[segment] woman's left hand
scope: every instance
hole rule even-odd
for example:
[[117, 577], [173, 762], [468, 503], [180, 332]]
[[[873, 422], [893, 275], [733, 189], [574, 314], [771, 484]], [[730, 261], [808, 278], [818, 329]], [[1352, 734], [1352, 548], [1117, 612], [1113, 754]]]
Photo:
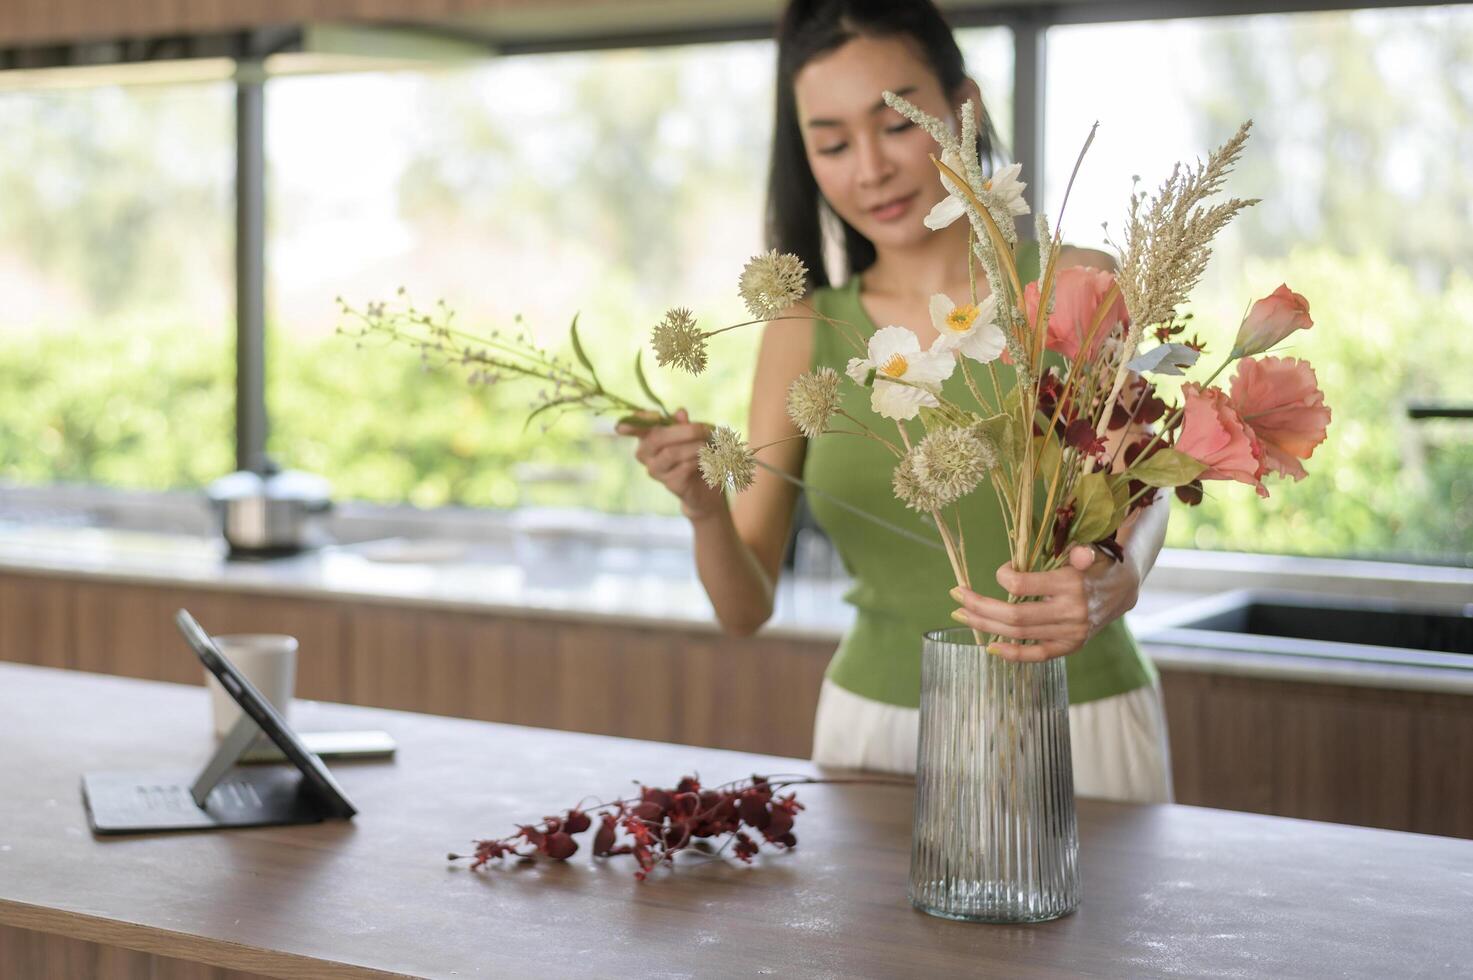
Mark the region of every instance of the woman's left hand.
[[1041, 597], [1036, 601], [1011, 603], [983, 596], [958, 587], [950, 595], [963, 606], [952, 615], [957, 621], [978, 631], [1034, 643], [999, 642], [989, 645], [989, 651], [1007, 660], [1033, 662], [1046, 660], [1076, 652], [1099, 631], [1134, 607], [1139, 595], [1140, 579], [1132, 561], [1116, 562], [1091, 547], [1076, 546], [1071, 550], [1068, 565], [1048, 572], [1017, 572], [1007, 563], [997, 570], [997, 582], [1014, 597]]

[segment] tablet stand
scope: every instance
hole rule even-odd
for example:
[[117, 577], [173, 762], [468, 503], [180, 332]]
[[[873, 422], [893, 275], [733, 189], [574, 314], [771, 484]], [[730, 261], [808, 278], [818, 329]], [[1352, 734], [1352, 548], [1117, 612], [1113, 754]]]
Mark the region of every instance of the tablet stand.
[[195, 804], [203, 810], [211, 793], [221, 780], [236, 764], [244, 752], [251, 747], [260, 731], [258, 724], [247, 714], [242, 712], [240, 717], [191, 785], [190, 792]]

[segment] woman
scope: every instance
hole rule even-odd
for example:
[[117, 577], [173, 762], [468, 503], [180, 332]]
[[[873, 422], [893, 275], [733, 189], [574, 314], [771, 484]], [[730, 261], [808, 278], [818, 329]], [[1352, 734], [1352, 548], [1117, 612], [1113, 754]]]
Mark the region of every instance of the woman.
[[[812, 321], [777, 320], [764, 327], [747, 435], [751, 445], [777, 444], [759, 454], [764, 463], [801, 477], [818, 491], [809, 503], [856, 581], [849, 598], [859, 612], [826, 673], [815, 722], [815, 762], [892, 771], [914, 771], [923, 632], [957, 622], [1010, 639], [994, 650], [1015, 659], [1067, 656], [1076, 790], [1082, 795], [1145, 802], [1169, 802], [1172, 792], [1159, 683], [1120, 618], [1131, 607], [1165, 537], [1166, 495], [1120, 531], [1126, 559], [1117, 563], [1086, 548], [1075, 548], [1066, 567], [1048, 573], [1013, 572], [996, 497], [986, 483], [962, 502], [972, 568], [997, 568], [997, 584], [976, 580], [977, 593], [956, 589], [943, 554], [873, 527], [828, 502], [834, 496], [897, 524], [916, 520], [891, 495], [889, 454], [871, 441], [832, 435], [805, 443], [785, 413], [786, 391], [795, 377], [826, 364], [842, 374], [849, 355], [830, 328]], [[912, 328], [926, 349], [936, 337], [927, 305], [938, 291], [962, 303], [970, 299], [965, 221], [931, 232], [921, 220], [945, 195], [929, 157], [936, 150], [930, 136], [882, 103], [881, 93], [894, 90], [930, 114], [956, 122], [967, 100], [982, 104], [953, 35], [929, 0], [795, 0], [780, 26], [776, 124], [769, 188], [769, 245], [803, 258], [812, 279], [809, 303], [828, 316], [854, 323], [867, 335], [884, 323]], [[759, 468], [754, 486], [732, 500], [703, 484], [696, 457], [709, 432], [681, 410], [674, 425], [638, 432], [637, 459], [677, 497], [694, 530], [696, 566], [723, 628], [750, 635], [768, 619], [798, 493], [790, 482]], [[825, 272], [821, 220], [840, 225], [847, 282], [832, 287]], [[870, 410], [867, 393], [849, 385], [844, 408], [878, 430], [886, 424]], [[1104, 253], [1066, 248], [1060, 264], [1113, 266]], [[984, 162], [994, 159], [985, 110], [979, 148]], [[1036, 278], [1037, 250], [1024, 249], [1024, 278]], [[1005, 591], [1044, 601], [1009, 605]], [[805, 316], [800, 304], [783, 315]]]

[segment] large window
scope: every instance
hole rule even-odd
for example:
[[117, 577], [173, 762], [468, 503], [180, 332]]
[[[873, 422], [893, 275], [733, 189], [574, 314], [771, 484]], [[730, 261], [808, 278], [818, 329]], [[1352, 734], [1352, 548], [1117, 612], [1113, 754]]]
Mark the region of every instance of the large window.
[[[423, 373], [411, 351], [357, 351], [335, 334], [335, 294], [357, 304], [390, 297], [401, 284], [424, 307], [443, 297], [468, 330], [505, 328], [519, 315], [547, 342], [561, 346], [573, 315], [605, 381], [635, 394], [630, 358], [668, 306], [685, 305], [710, 324], [745, 320], [734, 286], [744, 260], [763, 247], [764, 194], [771, 127], [774, 48], [770, 41], [503, 58], [468, 71], [274, 80], [267, 95], [271, 206], [268, 404], [272, 420], [271, 453], [285, 463], [330, 475], [340, 496], [432, 506], [449, 503], [499, 507], [576, 502], [606, 510], [675, 513], [675, 501], [634, 463], [631, 444], [584, 418], [567, 417], [548, 432], [523, 428], [527, 390], [471, 390], [455, 375]], [[699, 380], [651, 368], [653, 383], [698, 418], [744, 425], [758, 332], [750, 329], [721, 337], [709, 372]], [[962, 41], [1003, 136], [1010, 137], [1011, 51], [1006, 30], [964, 31]]]
[[[634, 394], [631, 356], [669, 305], [687, 305], [712, 322], [741, 312], [734, 285], [743, 261], [761, 246], [762, 192], [771, 113], [772, 46], [751, 43], [503, 58], [473, 69], [433, 74], [273, 81], [268, 100], [272, 228], [268, 261], [272, 297], [268, 403], [272, 418], [271, 453], [285, 462], [330, 475], [341, 496], [433, 506], [448, 503], [498, 507], [576, 501], [607, 510], [670, 510], [668, 495], [634, 468], [630, 445], [584, 417], [567, 417], [547, 432], [523, 426], [530, 389], [473, 390], [454, 374], [424, 373], [410, 350], [357, 351], [334, 333], [336, 294], [358, 305], [391, 297], [400, 285], [425, 309], [443, 297], [465, 330], [507, 329], [518, 315], [540, 339], [561, 348], [573, 315], [606, 383]], [[732, 338], [700, 385], [652, 369], [651, 380], [699, 417], [727, 419], [745, 414], [754, 336]], [[563, 487], [545, 480], [549, 471], [563, 474]]]
[[[504, 328], [519, 316], [546, 341], [561, 344], [574, 314], [605, 379], [633, 390], [629, 356], [668, 305], [690, 305], [705, 322], [730, 322], [741, 314], [733, 283], [744, 259], [762, 246], [763, 192], [771, 122], [773, 46], [752, 42], [498, 58], [455, 70], [274, 79], [267, 83], [269, 451], [282, 464], [329, 475], [340, 499], [501, 507], [574, 502], [610, 511], [673, 512], [673, 501], [635, 466], [628, 446], [604, 425], [569, 417], [548, 432], [524, 428], [526, 391], [472, 389], [452, 373], [423, 373], [411, 351], [361, 351], [337, 334], [336, 295], [358, 305], [390, 298], [401, 285], [423, 307], [443, 298], [469, 330]], [[1410, 404], [1473, 402], [1473, 169], [1473, 9], [1456, 6], [1056, 27], [1047, 30], [1045, 208], [1053, 215], [1089, 123], [1102, 122], [1064, 218], [1067, 239], [1094, 246], [1121, 223], [1134, 174], [1152, 186], [1176, 160], [1199, 156], [1252, 116], [1255, 131], [1230, 191], [1264, 199], [1224, 234], [1193, 307], [1199, 332], [1221, 352], [1247, 303], [1285, 281], [1311, 299], [1316, 325], [1288, 351], [1313, 360], [1335, 418], [1303, 484], [1279, 484], [1266, 504], [1242, 487], [1215, 483], [1203, 507], [1177, 510], [1169, 543], [1177, 546], [1473, 563], [1473, 430], [1465, 420], [1412, 420]], [[232, 85], [222, 82], [0, 93], [0, 281], [6, 288], [0, 315], [0, 483], [81, 482], [136, 489], [195, 488], [233, 467]], [[722, 337], [711, 373], [699, 380], [654, 371], [657, 386], [700, 418], [740, 423], [745, 417], [756, 331]], [[958, 34], [1005, 145], [1014, 141], [1012, 33], [993, 27]]]
[[35, 484], [71, 482], [150, 490], [197, 487], [234, 467], [231, 256], [232, 88], [224, 83], [0, 93], [0, 379], [0, 481]]
[[1406, 408], [1415, 401], [1469, 404], [1473, 399], [1473, 168], [1473, 9], [1368, 11], [1057, 28], [1049, 31], [1046, 121], [1048, 209], [1055, 213], [1078, 147], [1096, 118], [1102, 123], [1065, 214], [1067, 235], [1081, 244], [1099, 244], [1102, 221], [1118, 230], [1135, 174], [1151, 189], [1178, 159], [1190, 160], [1229, 137], [1243, 119], [1254, 119], [1253, 136], [1228, 189], [1233, 195], [1263, 199], [1224, 233], [1194, 306], [1194, 324], [1219, 355], [1226, 350], [1247, 303], [1285, 282], [1310, 300], [1315, 327], [1294, 337], [1287, 354], [1311, 359], [1334, 414], [1327, 441], [1314, 452], [1303, 483], [1275, 485], [1269, 501], [1258, 501], [1246, 486], [1214, 483], [1203, 506], [1174, 512], [1169, 545], [1283, 553], [1395, 558], [1473, 565], [1473, 431], [1466, 422], [1412, 422]]

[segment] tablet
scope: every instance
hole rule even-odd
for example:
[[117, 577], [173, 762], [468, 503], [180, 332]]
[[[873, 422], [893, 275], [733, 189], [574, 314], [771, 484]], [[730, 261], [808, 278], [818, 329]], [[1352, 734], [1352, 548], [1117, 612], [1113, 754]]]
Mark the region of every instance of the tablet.
[[254, 686], [218, 649], [209, 636], [187, 610], [180, 609], [176, 614], [175, 621], [182, 634], [201, 661], [218, 679], [223, 687], [300, 772], [308, 785], [331, 816], [346, 818], [355, 815], [356, 809], [320, 759], [303, 744], [276, 709]]
[[191, 648], [260, 731], [266, 734], [292, 766], [232, 767], [239, 753], [255, 735], [255, 729], [239, 724], [200, 773], [169, 771], [114, 771], [85, 773], [81, 781], [90, 828], [99, 835], [216, 828], [265, 826], [317, 822], [327, 818], [351, 818], [357, 810], [318, 757], [305, 747], [271, 703], [233, 666], [189, 613], [180, 609], [175, 621]]

